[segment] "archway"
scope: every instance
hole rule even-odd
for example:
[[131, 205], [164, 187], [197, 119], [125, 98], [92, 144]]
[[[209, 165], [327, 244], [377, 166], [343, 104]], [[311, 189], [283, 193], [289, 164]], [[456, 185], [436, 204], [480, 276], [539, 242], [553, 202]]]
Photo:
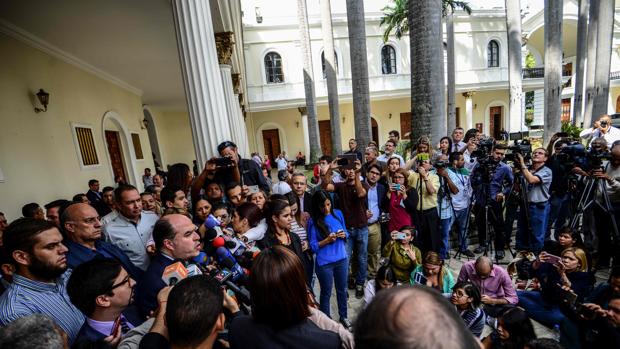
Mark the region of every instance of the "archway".
[[144, 118], [143, 121], [147, 130], [150, 145], [152, 153], [153, 160], [155, 168], [163, 170], [163, 160], [160, 149], [158, 141], [158, 137], [156, 128], [154, 120], [149, 110], [148, 110], [146, 106], [143, 109]]
[[137, 175], [135, 159], [135, 153], [132, 143], [129, 138], [129, 133], [121, 119], [119, 114], [114, 111], [108, 111], [103, 116], [101, 125], [102, 133], [102, 137], [105, 145], [106, 155], [110, 162], [109, 168], [111, 177], [114, 180], [115, 174], [122, 173], [126, 174], [125, 180], [129, 183], [141, 188], [142, 184]]
[[371, 117], [371, 131], [372, 139], [377, 145], [380, 144], [379, 141], [379, 131], [378, 124], [374, 117]]

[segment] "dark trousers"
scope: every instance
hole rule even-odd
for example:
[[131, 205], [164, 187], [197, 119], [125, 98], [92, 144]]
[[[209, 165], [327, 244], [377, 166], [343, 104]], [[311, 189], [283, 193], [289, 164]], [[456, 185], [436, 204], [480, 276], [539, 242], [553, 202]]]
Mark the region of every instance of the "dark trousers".
[[439, 216], [436, 207], [421, 211], [415, 211], [414, 220], [418, 233], [418, 240], [419, 246], [423, 253], [429, 251], [433, 251], [439, 253], [441, 238], [439, 232]]
[[616, 220], [616, 224], [620, 224], [620, 204], [612, 203], [613, 212], [605, 212], [598, 204], [594, 204], [593, 207], [594, 216], [596, 227], [596, 232], [598, 239], [598, 245], [599, 259], [605, 264], [614, 256], [614, 265], [619, 265], [620, 262], [618, 254], [620, 253], [614, 246], [614, 242], [611, 236], [615, 234], [613, 227], [613, 222], [610, 216], [613, 214]]
[[505, 242], [504, 235], [504, 231], [505, 227], [500, 203], [494, 201], [489, 204], [488, 213], [485, 217], [485, 206], [477, 204], [474, 206], [475, 220], [478, 233], [479, 242], [480, 246], [487, 247], [487, 224], [490, 224], [494, 230], [495, 238], [494, 244], [496, 251], [503, 251]]

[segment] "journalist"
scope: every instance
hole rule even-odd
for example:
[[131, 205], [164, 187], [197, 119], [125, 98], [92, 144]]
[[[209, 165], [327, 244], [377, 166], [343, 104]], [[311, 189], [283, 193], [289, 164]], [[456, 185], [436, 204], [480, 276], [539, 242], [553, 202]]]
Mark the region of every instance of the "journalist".
[[416, 189], [419, 198], [414, 215], [414, 220], [420, 233], [419, 236], [419, 242], [423, 252], [431, 250], [438, 252], [440, 247], [440, 239], [438, 229], [439, 221], [439, 217], [437, 208], [438, 204], [437, 193], [439, 189], [439, 177], [435, 174], [430, 172], [432, 166], [428, 156], [424, 159], [419, 156], [423, 154], [418, 154], [419, 163], [416, 172], [412, 172], [408, 178], [408, 186]]
[[469, 171], [465, 168], [465, 161], [462, 153], [458, 152], [452, 152], [449, 159], [452, 166], [448, 168], [448, 174], [458, 190], [457, 194], [452, 194], [452, 206], [454, 210], [454, 220], [453, 224], [457, 226], [458, 238], [458, 246], [460, 253], [470, 258], [475, 256], [473, 252], [468, 249], [467, 237], [468, 233], [467, 230], [470, 211], [470, 205], [473, 192], [471, 186], [470, 175]]
[[550, 189], [551, 195], [549, 200], [550, 206], [550, 210], [545, 235], [545, 240], [549, 240], [552, 225], [554, 229], [555, 240], [558, 240], [558, 233], [562, 227], [566, 224], [570, 216], [570, 199], [569, 186], [570, 168], [564, 165], [559, 154], [564, 147], [569, 144], [569, 139], [562, 138], [553, 143], [553, 149], [554, 153], [549, 157], [545, 165], [552, 171], [552, 179]]
[[600, 137], [604, 138], [607, 142], [607, 146], [611, 148], [612, 144], [616, 141], [620, 140], [620, 129], [619, 129], [611, 125], [611, 116], [604, 114], [599, 117], [599, 118], [594, 124], [592, 128], [586, 128], [580, 133], [580, 137], [585, 139], [589, 139], [589, 147], [593, 140]]
[[[505, 257], [504, 246], [505, 242], [503, 221], [502, 204], [509, 192], [514, 179], [511, 168], [501, 160], [505, 158], [506, 146], [497, 143], [492, 150], [492, 163], [495, 168], [491, 171], [490, 164], [486, 165], [476, 164], [472, 172], [471, 184], [474, 191], [475, 204], [474, 209], [479, 240], [479, 247], [474, 250], [475, 253], [482, 253], [487, 251], [488, 243], [486, 233], [488, 224], [492, 225], [495, 233], [495, 259], [500, 260]], [[485, 208], [488, 204], [488, 212]]]
[[547, 151], [543, 148], [537, 148], [532, 153], [532, 165], [528, 168], [525, 164], [522, 154], [516, 154], [521, 172], [527, 184], [527, 199], [528, 205], [527, 210], [528, 216], [526, 216], [525, 211], [521, 213], [518, 222], [518, 231], [516, 237], [516, 249], [530, 251], [538, 253], [543, 249], [545, 234], [550, 207], [549, 202], [552, 177], [552, 171], [545, 164], [548, 158]]

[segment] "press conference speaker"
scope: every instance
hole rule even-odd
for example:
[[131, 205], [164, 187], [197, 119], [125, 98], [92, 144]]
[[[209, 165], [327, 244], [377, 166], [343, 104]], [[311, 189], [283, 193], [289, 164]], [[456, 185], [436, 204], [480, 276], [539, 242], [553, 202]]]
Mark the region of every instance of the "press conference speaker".
[[162, 278], [165, 269], [176, 262], [180, 262], [186, 264], [200, 253], [200, 237], [197, 232], [197, 228], [188, 217], [178, 214], [173, 214], [162, 217], [155, 225], [153, 232], [153, 237], [157, 251], [143, 277], [143, 278], [136, 288], [136, 302], [142, 315], [146, 316], [157, 307], [157, 293], [166, 286], [166, 282]]

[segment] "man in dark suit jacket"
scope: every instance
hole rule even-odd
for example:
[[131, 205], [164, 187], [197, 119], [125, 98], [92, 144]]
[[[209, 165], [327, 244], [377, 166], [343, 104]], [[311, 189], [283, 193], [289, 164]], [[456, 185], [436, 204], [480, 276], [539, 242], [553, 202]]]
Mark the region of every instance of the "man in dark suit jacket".
[[311, 206], [312, 194], [307, 191], [307, 180], [306, 175], [300, 172], [292, 174], [291, 181], [291, 187], [293, 191], [299, 199], [299, 210], [302, 212], [306, 212], [310, 213]]
[[102, 194], [99, 190], [100, 186], [99, 181], [95, 179], [91, 179], [88, 183], [89, 189], [86, 195], [90, 202], [93, 206], [99, 205], [102, 199]]
[[382, 213], [387, 212], [386, 199], [387, 188], [379, 181], [382, 172], [379, 164], [371, 164], [367, 170], [366, 182], [370, 188], [367, 191], [368, 211], [367, 209], [368, 223], [368, 278], [374, 278], [379, 265], [383, 236], [380, 218]]
[[153, 239], [158, 252], [151, 262], [144, 274], [141, 281], [136, 290], [136, 301], [142, 315], [145, 316], [157, 308], [157, 295], [161, 289], [167, 286], [162, 279], [162, 273], [167, 266], [179, 261], [186, 263], [190, 261], [200, 253], [200, 237], [197, 231], [197, 228], [188, 217], [180, 214], [173, 214], [162, 217], [155, 225], [153, 231]]
[[113, 259], [97, 258], [82, 264], [75, 268], [67, 284], [67, 292], [72, 303], [87, 317], [78, 334], [76, 342], [83, 341], [97, 341], [110, 336], [121, 337], [134, 327], [138, 326], [143, 322], [132, 305], [133, 291], [136, 283], [124, 269], [119, 262]]

